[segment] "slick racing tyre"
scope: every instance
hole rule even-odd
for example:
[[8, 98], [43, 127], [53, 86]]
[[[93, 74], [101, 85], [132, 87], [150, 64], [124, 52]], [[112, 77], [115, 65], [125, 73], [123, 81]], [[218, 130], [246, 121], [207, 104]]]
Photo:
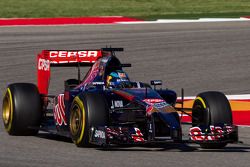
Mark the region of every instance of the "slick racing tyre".
[[9, 85], [3, 99], [3, 112], [2, 114], [4, 126], [6, 131], [11, 135], [35, 135], [38, 133], [38, 129], [40, 125], [41, 117], [42, 114], [41, 109], [41, 102], [40, 95], [37, 88], [34, 84], [26, 83], [16, 83]]
[[[192, 126], [203, 126], [208, 127], [211, 125], [221, 125], [223, 124], [232, 125], [232, 113], [229, 101], [223, 93], [219, 92], [209, 91], [211, 92], [207, 92], [201, 93], [199, 94], [194, 101], [192, 115], [193, 115], [192, 122]], [[224, 147], [228, 144], [226, 143], [204, 143], [199, 145], [203, 148], [211, 149], [216, 148], [220, 148]]]
[[75, 97], [72, 104], [71, 108], [70, 117], [70, 130], [72, 139], [76, 146], [81, 147], [86, 147], [90, 146], [90, 133], [91, 127], [94, 127], [103, 126], [107, 125], [108, 119], [108, 115], [107, 104], [103, 95], [101, 94], [96, 93], [92, 92], [88, 92], [88, 93], [81, 94]]

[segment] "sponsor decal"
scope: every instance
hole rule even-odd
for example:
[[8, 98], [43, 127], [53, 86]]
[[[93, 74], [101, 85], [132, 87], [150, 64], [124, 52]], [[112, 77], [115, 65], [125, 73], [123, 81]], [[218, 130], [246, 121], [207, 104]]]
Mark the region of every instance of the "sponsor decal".
[[94, 137], [97, 138], [105, 139], [106, 137], [105, 136], [105, 132], [101, 130], [95, 130], [95, 132]]
[[100, 50], [92, 51], [72, 51], [47, 51], [45, 50], [44, 52], [50, 61], [51, 64], [64, 63], [73, 63], [77, 62], [94, 63], [100, 56], [101, 58], [102, 54]]
[[146, 111], [148, 115], [149, 115], [154, 112], [162, 111], [167, 112], [173, 112], [175, 111], [173, 107], [169, 104], [167, 103], [162, 99], [144, 99], [143, 101], [147, 103], [148, 105], [146, 107]]
[[106, 83], [99, 81], [101, 82], [92, 82], [93, 85], [104, 85]]
[[130, 80], [127, 79], [117, 79], [117, 82], [126, 82]]
[[176, 112], [176, 110], [171, 105], [164, 101], [162, 102], [156, 103], [149, 105], [146, 106], [146, 109], [147, 115], [150, 115], [154, 112], [161, 112], [159, 111], [164, 112], [169, 112], [167, 113], [172, 112]]
[[98, 55], [98, 51], [50, 51], [49, 53], [49, 57], [52, 58], [64, 58], [77, 57], [81, 58], [88, 57], [97, 57]]
[[164, 102], [155, 103], [154, 106], [155, 108], [159, 109], [169, 106], [169, 104], [164, 101]]
[[111, 104], [111, 109], [118, 108], [124, 107], [123, 106], [123, 101], [121, 100], [115, 100], [113, 101], [112, 99]]
[[50, 69], [50, 61], [45, 59], [39, 58], [38, 63], [38, 70], [49, 71]]
[[56, 124], [60, 126], [64, 124], [65, 125], [67, 125], [66, 121], [65, 110], [64, 98], [64, 94], [59, 94], [59, 96], [55, 98], [57, 98], [57, 103], [54, 107], [53, 111], [54, 115], [54, 118], [56, 122]]
[[162, 99], [144, 99], [143, 101], [150, 105], [152, 105], [156, 103], [164, 102], [164, 100]]
[[50, 77], [50, 61], [43, 56], [45, 55], [40, 55], [40, 53], [37, 57], [37, 86], [39, 90], [39, 93], [42, 94], [46, 95], [48, 94], [48, 90]]

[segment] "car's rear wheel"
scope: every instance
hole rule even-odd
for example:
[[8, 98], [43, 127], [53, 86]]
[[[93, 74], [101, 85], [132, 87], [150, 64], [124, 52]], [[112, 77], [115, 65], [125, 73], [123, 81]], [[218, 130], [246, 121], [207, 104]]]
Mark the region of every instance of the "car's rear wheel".
[[90, 133], [91, 127], [94, 127], [103, 126], [107, 125], [108, 119], [108, 115], [107, 104], [103, 95], [102, 94], [94, 93], [85, 93], [75, 97], [71, 107], [70, 120], [70, 130], [72, 139], [75, 144], [79, 147], [85, 147], [90, 146]]
[[[194, 101], [192, 114], [193, 116], [192, 121], [192, 125], [195, 126], [203, 126], [208, 127], [211, 125], [221, 125], [225, 124], [228, 125], [232, 125], [232, 113], [229, 101], [223, 93], [219, 92], [209, 91], [211, 92], [207, 92], [201, 93], [199, 94]], [[203, 143], [199, 145], [203, 148], [211, 149], [218, 148], [222, 148], [226, 146], [227, 145], [226, 141], [221, 143]]]
[[26, 83], [16, 83], [8, 86], [8, 87], [3, 99], [3, 107], [2, 105], [3, 112], [2, 114], [4, 126], [6, 131], [11, 135], [33, 135], [37, 134], [41, 119], [42, 112], [41, 111], [41, 102], [40, 95], [37, 88], [34, 84]]

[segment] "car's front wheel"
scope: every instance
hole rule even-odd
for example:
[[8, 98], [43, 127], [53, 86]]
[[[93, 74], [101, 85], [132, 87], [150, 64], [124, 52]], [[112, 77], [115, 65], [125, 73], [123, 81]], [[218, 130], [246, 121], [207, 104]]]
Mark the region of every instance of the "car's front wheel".
[[108, 119], [108, 113], [106, 100], [102, 94], [94, 93], [85, 93], [79, 95], [75, 97], [72, 104], [70, 114], [70, 130], [72, 139], [76, 146], [81, 147], [85, 147], [90, 146], [90, 133], [91, 127], [94, 127], [103, 126], [107, 125]]
[[[211, 125], [224, 125], [224, 124], [228, 125], [232, 125], [232, 113], [229, 101], [223, 93], [219, 92], [209, 91], [211, 92], [207, 92], [201, 93], [199, 94], [194, 101], [192, 115], [193, 115], [192, 124], [194, 126], [201, 126], [208, 127]], [[218, 148], [222, 148], [226, 146], [227, 145], [226, 141], [221, 143], [203, 143], [199, 145], [203, 148], [211, 149]]]

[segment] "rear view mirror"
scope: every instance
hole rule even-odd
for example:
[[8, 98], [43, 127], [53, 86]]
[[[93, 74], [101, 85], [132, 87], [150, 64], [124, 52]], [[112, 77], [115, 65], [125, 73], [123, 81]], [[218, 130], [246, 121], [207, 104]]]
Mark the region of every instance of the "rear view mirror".
[[162, 85], [162, 80], [151, 80], [151, 85]]
[[156, 85], [162, 85], [162, 80], [151, 80], [151, 85], [155, 86], [154, 87], [154, 89], [156, 89]]

